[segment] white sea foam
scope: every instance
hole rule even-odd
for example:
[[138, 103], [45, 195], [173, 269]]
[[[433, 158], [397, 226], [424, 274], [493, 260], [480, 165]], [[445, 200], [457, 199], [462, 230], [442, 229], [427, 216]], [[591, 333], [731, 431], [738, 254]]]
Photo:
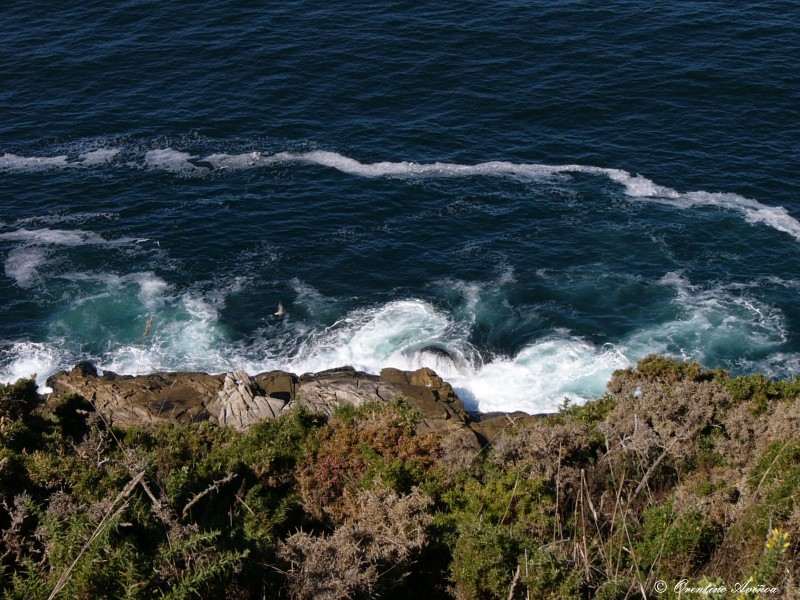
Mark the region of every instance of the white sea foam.
[[[395, 301], [374, 309], [354, 311], [333, 326], [310, 337], [295, 357], [285, 359], [279, 367], [298, 372], [316, 371], [346, 365], [375, 374], [385, 367], [413, 370], [428, 366], [452, 383], [469, 408], [482, 411], [517, 410], [532, 412], [553, 411], [566, 398], [579, 402], [601, 394], [613, 370], [629, 366], [630, 362], [621, 352], [610, 346], [600, 348], [565, 333], [538, 341], [524, 348], [515, 357], [498, 357], [484, 364], [478, 353], [468, 340], [468, 325], [462, 322], [456, 322], [428, 303], [420, 300]], [[468, 290], [468, 296], [472, 296], [475, 290]]]
[[26, 288], [32, 287], [39, 279], [38, 272], [46, 263], [51, 253], [42, 249], [49, 246], [70, 247], [75, 247], [87, 245], [108, 246], [117, 246], [144, 241], [130, 238], [120, 238], [112, 240], [108, 240], [96, 233], [79, 230], [50, 229], [46, 228], [33, 230], [24, 228], [0, 234], [0, 241], [21, 242], [21, 245], [11, 250], [5, 259], [5, 274], [16, 282], [19, 287]]
[[326, 296], [312, 286], [307, 283], [302, 281], [294, 277], [291, 281], [292, 288], [296, 295], [295, 303], [303, 307], [313, 321], [322, 322], [326, 321], [329, 317], [334, 318], [337, 310], [337, 299]]
[[216, 169], [242, 169], [268, 165], [276, 162], [275, 158], [269, 156], [265, 156], [259, 152], [251, 152], [234, 155], [219, 153], [210, 155], [202, 160], [210, 164]]
[[[14, 226], [19, 227], [60, 225], [67, 224], [74, 224], [81, 225], [88, 222], [105, 221], [105, 222], [118, 220], [119, 216], [117, 213], [107, 212], [81, 212], [66, 214], [60, 212], [40, 215], [35, 215], [18, 219], [14, 222]], [[0, 222], [0, 227], [5, 227], [6, 225]]]
[[58, 168], [63, 168], [71, 166], [66, 155], [62, 155], [50, 157], [27, 156], [20, 156], [13, 154], [7, 153], [0, 156], [0, 170], [15, 171], [34, 171]]
[[[129, 375], [164, 370], [196, 370], [216, 373], [242, 367], [252, 373], [279, 368], [301, 373], [347, 365], [375, 374], [386, 366], [409, 370], [429, 366], [451, 383], [471, 410], [545, 412], [555, 411], [565, 398], [578, 403], [601, 395], [614, 370], [631, 366], [639, 359], [654, 352], [745, 366], [740, 357], [754, 353], [755, 368], [776, 367], [786, 332], [781, 312], [746, 295], [746, 290], [706, 289], [693, 285], [680, 274], [670, 273], [660, 283], [675, 290], [676, 317], [640, 330], [615, 344], [597, 345], [565, 331], [555, 331], [524, 346], [513, 355], [481, 356], [469, 341], [474, 315], [487, 301], [496, 302], [496, 286], [453, 285], [463, 298], [463, 307], [450, 314], [420, 299], [397, 300], [378, 306], [353, 310], [329, 327], [313, 326], [293, 320], [292, 313], [266, 326], [265, 335], [256, 343], [245, 346], [229, 342], [219, 316], [225, 295], [236, 290], [236, 281], [214, 293], [176, 292], [152, 272], [120, 276], [103, 274], [73, 274], [77, 280], [97, 281], [116, 296], [129, 285], [139, 289], [126, 297], [137, 305], [127, 310], [139, 315], [125, 342], [111, 341], [101, 355], [93, 358], [101, 368]], [[27, 343], [18, 345], [4, 354], [2, 376], [7, 380], [37, 372], [44, 377], [85, 357], [77, 351], [56, 351], [48, 345]], [[329, 302], [315, 290], [296, 280], [297, 304]], [[142, 328], [150, 316], [154, 319], [148, 338], [141, 337]], [[109, 295], [88, 301], [109, 302]], [[71, 314], [71, 323], [84, 322]]]
[[104, 239], [96, 234], [78, 230], [74, 231], [44, 228], [36, 230], [22, 229], [0, 234], [0, 241], [22, 242], [22, 245], [11, 250], [6, 258], [4, 266], [6, 275], [14, 280], [19, 287], [24, 288], [32, 287], [38, 280], [38, 271], [47, 262], [48, 254], [42, 247], [47, 246], [64, 246], [71, 247], [83, 245], [89, 243], [105, 243]]
[[303, 343], [296, 356], [291, 362], [291, 367], [299, 371], [317, 371], [343, 365], [350, 365], [358, 369], [377, 373], [382, 367], [412, 368], [418, 359], [414, 351], [433, 344], [439, 344], [450, 347], [458, 343], [458, 337], [454, 335], [455, 326], [449, 319], [426, 302], [411, 299], [391, 302], [378, 308], [354, 311], [330, 327], [313, 335]]
[[800, 353], [794, 352], [774, 352], [763, 358], [751, 359], [746, 359], [738, 361], [736, 366], [745, 372], [752, 372], [762, 373], [771, 378], [779, 378], [790, 379], [796, 377], [800, 371]]
[[744, 293], [725, 287], [706, 289], [693, 285], [680, 274], [670, 273], [661, 279], [661, 284], [674, 288], [676, 293], [674, 304], [679, 310], [675, 318], [638, 331], [628, 337], [624, 343], [628, 355], [640, 358], [649, 353], [671, 354], [686, 359], [694, 359], [706, 364], [722, 361], [736, 361], [738, 356], [751, 352], [761, 353], [777, 350], [788, 338], [784, 314], [780, 310], [757, 300]]
[[17, 230], [0, 234], [0, 241], [13, 241], [22, 242], [28, 245], [80, 246], [89, 244], [102, 245], [110, 243], [121, 243], [118, 241], [110, 242], [96, 233], [79, 230], [74, 230], [52, 229], [46, 228], [33, 230], [21, 228]]
[[556, 165], [515, 163], [506, 161], [492, 161], [471, 165], [437, 162], [433, 163], [393, 162], [364, 163], [335, 152], [323, 151], [313, 151], [302, 153], [283, 152], [267, 157], [261, 157], [262, 164], [267, 164], [270, 158], [277, 161], [315, 164], [335, 169], [348, 174], [366, 177], [420, 177], [509, 176], [539, 179], [559, 174], [582, 173], [606, 177], [622, 186], [629, 197], [666, 203], [679, 208], [716, 207], [741, 213], [748, 222], [766, 225], [800, 240], [800, 224], [784, 207], [764, 205], [755, 200], [731, 193], [715, 193], [704, 191], [680, 192], [674, 189], [660, 185], [641, 175], [634, 175], [624, 170], [581, 165]]
[[23, 248], [16, 248], [10, 251], [4, 265], [6, 276], [13, 279], [20, 288], [30, 288], [35, 284], [38, 278], [38, 270], [40, 266], [46, 262], [46, 255], [44, 250], [40, 248], [21, 247]]
[[143, 276], [131, 281], [141, 286], [138, 297], [142, 304], [142, 318], [140, 324], [143, 328], [146, 321], [152, 318], [151, 328], [146, 338], [142, 337], [138, 328], [133, 342], [111, 345], [99, 360], [103, 369], [122, 374], [141, 374], [146, 372], [183, 370], [194, 371], [219, 372], [242, 368], [241, 362], [226, 341], [223, 329], [219, 322], [218, 300], [190, 292], [185, 292], [175, 296], [164, 296], [169, 286], [151, 274], [140, 274]]
[[165, 281], [151, 272], [139, 273], [135, 275], [134, 279], [140, 288], [138, 296], [145, 308], [151, 309], [163, 302], [165, 293], [170, 289], [170, 285]]
[[36, 375], [40, 393], [47, 393], [51, 391], [45, 384], [46, 379], [58, 370], [66, 367], [63, 352], [53, 345], [49, 344], [30, 342], [16, 342], [0, 353], [0, 360], [2, 364], [0, 368], [0, 382], [7, 383], [12, 383], [22, 378], [26, 378]]
[[24, 156], [8, 153], [0, 156], [0, 170], [23, 171], [37, 171], [51, 169], [57, 169], [81, 167], [94, 167], [110, 163], [122, 152], [122, 148], [110, 147], [105, 147], [102, 142], [95, 141], [94, 143], [79, 142], [68, 147], [58, 147], [60, 153], [54, 156]]
[[144, 308], [151, 309], [164, 303], [166, 293], [171, 290], [171, 286], [165, 281], [151, 272], [134, 272], [122, 276], [112, 273], [70, 273], [59, 275], [59, 278], [72, 281], [84, 281], [100, 283], [103, 287], [117, 290], [131, 284], [139, 286], [138, 298]]
[[599, 347], [578, 338], [563, 335], [558, 337], [554, 336], [538, 341], [524, 348], [515, 357], [499, 357], [476, 369], [450, 376], [449, 380], [468, 406], [483, 412], [502, 411], [521, 411], [532, 413], [552, 412], [566, 399], [577, 404], [601, 395], [614, 370], [630, 366], [631, 362], [622, 352], [612, 346]]
[[440, 162], [428, 163], [420, 163], [404, 161], [392, 162], [363, 163], [359, 161], [335, 152], [317, 150], [301, 153], [282, 152], [272, 155], [273, 159], [281, 161], [314, 164], [335, 169], [348, 174], [367, 177], [381, 177], [385, 176], [406, 177], [431, 176], [455, 177], [474, 176], [516, 176], [538, 178], [545, 177], [562, 171], [571, 169], [538, 164], [521, 164], [504, 161], [491, 161], [472, 165]]
[[[736, 361], [738, 356], [749, 351], [772, 352], [779, 350], [785, 335], [784, 319], [780, 312], [741, 293], [725, 289], [704, 289], [693, 285], [679, 274], [671, 273], [660, 282], [675, 290], [676, 318], [637, 331], [616, 344], [596, 345], [567, 331], [556, 331], [523, 347], [513, 355], [482, 357], [468, 340], [477, 315], [500, 301], [498, 287], [505, 280], [485, 285], [454, 281], [445, 283], [462, 297], [463, 305], [450, 314], [420, 299], [396, 300], [379, 306], [353, 310], [329, 327], [310, 330], [304, 323], [292, 321], [292, 314], [274, 324], [254, 348], [236, 347], [227, 342], [218, 322], [217, 304], [201, 297], [184, 294], [179, 301], [181, 310], [160, 324], [147, 351], [136, 344], [117, 349], [104, 367], [127, 373], [156, 369], [195, 369], [216, 372], [240, 367], [252, 372], [279, 368], [300, 373], [313, 372], [345, 365], [376, 374], [385, 366], [411, 370], [430, 366], [453, 385], [471, 410], [544, 412], [555, 411], [565, 398], [578, 403], [601, 395], [614, 369], [626, 368], [653, 351], [702, 360]], [[332, 301], [301, 281], [294, 281], [297, 303], [309, 309], [321, 303], [325, 307]]]
[[199, 166], [190, 162], [191, 159], [198, 158], [188, 153], [175, 150], [171, 148], [165, 148], [146, 151], [145, 158], [145, 165], [150, 168], [168, 171], [176, 173], [198, 174], [209, 170], [205, 167]]
[[266, 368], [283, 368], [296, 371], [316, 371], [344, 365], [374, 373], [387, 366], [405, 369], [431, 367], [453, 385], [470, 408], [485, 411], [508, 411], [545, 412], [555, 410], [565, 398], [577, 402], [601, 396], [614, 370], [628, 367], [650, 353], [663, 353], [714, 364], [735, 364], [742, 355], [777, 351], [786, 340], [785, 319], [779, 310], [741, 293], [723, 288], [704, 289], [693, 285], [681, 275], [671, 273], [660, 282], [674, 289], [676, 315], [673, 319], [638, 330], [616, 344], [599, 346], [564, 331], [557, 331], [524, 347], [513, 356], [498, 356], [482, 359], [468, 340], [476, 312], [482, 310], [483, 297], [495, 288], [455, 282], [449, 284], [463, 296], [464, 307], [451, 316], [421, 300], [394, 301], [376, 308], [356, 310], [327, 329], [312, 334], [296, 354], [270, 361]]
[[82, 165], [88, 167], [103, 165], [110, 162], [120, 153], [120, 149], [114, 148], [102, 148], [96, 150], [87, 152], [80, 154], [81, 162]]
[[[256, 151], [239, 154], [214, 153], [200, 159], [214, 169], [238, 169], [264, 167], [278, 163], [301, 164], [312, 164], [334, 169], [350, 175], [365, 177], [455, 177], [486, 176], [540, 179], [573, 173], [581, 173], [605, 177], [621, 185], [629, 197], [669, 204], [678, 208], [715, 207], [740, 213], [749, 223], [766, 225], [800, 240], [800, 223], [784, 207], [767, 205], [736, 194], [701, 191], [682, 192], [656, 183], [646, 177], [619, 169], [582, 165], [554, 165], [500, 161], [466, 164], [442, 162], [422, 163], [407, 161], [388, 161], [365, 163], [336, 152], [319, 150], [304, 152], [279, 152], [271, 155]], [[26, 157], [7, 153], [0, 157], [0, 170], [35, 170], [81, 166], [94, 167], [111, 162], [121, 151], [116, 148], [103, 148], [81, 154], [79, 162], [70, 162], [66, 155], [47, 157], [36, 156]], [[170, 148], [148, 150], [144, 156], [145, 167], [181, 174], [199, 175], [208, 172], [210, 168], [191, 162], [199, 156]]]

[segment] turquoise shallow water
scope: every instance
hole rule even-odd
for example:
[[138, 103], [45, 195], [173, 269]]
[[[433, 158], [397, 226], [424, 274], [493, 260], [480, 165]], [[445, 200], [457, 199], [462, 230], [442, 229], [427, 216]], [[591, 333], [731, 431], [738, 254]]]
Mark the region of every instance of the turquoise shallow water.
[[[424, 9], [409, 3], [287, 3], [277, 8], [242, 2], [160, 3], [132, 0], [109, 7], [97, 2], [55, 11], [41, 3], [20, 2], [0, 10], [0, 231], [0, 379], [9, 380], [36, 372], [40, 378], [85, 358], [114, 371], [266, 369], [315, 370], [347, 364], [375, 373], [384, 366], [430, 366], [452, 381], [470, 407], [483, 410], [553, 410], [566, 396], [577, 401], [600, 394], [612, 372], [654, 351], [700, 360], [704, 365], [787, 377], [800, 368], [798, 165], [800, 161], [800, 9], [795, 3], [763, 2], [745, 8], [718, 3], [556, 2], [541, 6], [513, 2], [443, 3]], [[273, 316], [280, 301], [288, 314]]]

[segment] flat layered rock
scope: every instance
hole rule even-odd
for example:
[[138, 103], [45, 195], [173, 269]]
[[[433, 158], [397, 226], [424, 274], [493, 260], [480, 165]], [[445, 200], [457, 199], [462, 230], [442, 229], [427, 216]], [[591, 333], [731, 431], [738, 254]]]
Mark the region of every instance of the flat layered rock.
[[99, 375], [96, 369], [89, 363], [80, 363], [69, 372], [63, 371], [55, 374], [47, 379], [47, 384], [53, 391], [47, 402], [50, 406], [61, 397], [68, 394], [78, 394], [91, 401], [98, 413], [114, 424], [125, 426], [154, 424], [161, 422], [188, 423], [208, 420], [211, 416], [206, 409], [207, 402], [216, 395], [223, 385], [224, 376], [190, 372], [178, 373], [160, 373], [137, 376], [126, 376], [108, 372]]

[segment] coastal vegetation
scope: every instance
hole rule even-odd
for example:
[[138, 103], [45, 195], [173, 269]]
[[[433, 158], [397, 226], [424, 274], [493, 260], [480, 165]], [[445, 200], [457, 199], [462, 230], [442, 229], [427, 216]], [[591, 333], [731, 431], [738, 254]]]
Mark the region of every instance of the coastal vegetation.
[[9, 599], [90, 598], [438, 598], [477, 599], [686, 597], [687, 590], [701, 590], [709, 598], [797, 597], [800, 543], [800, 382], [738, 376], [652, 355], [633, 368], [615, 373], [604, 397], [578, 407], [566, 403], [558, 413], [538, 418], [513, 419], [478, 450], [465, 449], [462, 457], [441, 451], [442, 435], [420, 429], [421, 414], [402, 399], [359, 407], [343, 406], [329, 418], [300, 409], [240, 431], [211, 423], [124, 427], [110, 426], [87, 399], [72, 393], [50, 410], [43, 410], [34, 379], [0, 387], [0, 597]]

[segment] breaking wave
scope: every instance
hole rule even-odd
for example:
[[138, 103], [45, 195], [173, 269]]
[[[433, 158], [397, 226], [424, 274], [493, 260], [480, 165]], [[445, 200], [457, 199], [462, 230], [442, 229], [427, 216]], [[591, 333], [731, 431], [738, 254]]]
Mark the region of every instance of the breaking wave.
[[[73, 273], [71, 279], [94, 287], [51, 321], [49, 338], [59, 343], [17, 342], [3, 349], [0, 379], [8, 381], [37, 372], [42, 384], [46, 376], [88, 357], [104, 369], [126, 374], [179, 370], [221, 372], [243, 367], [253, 373], [280, 368], [301, 374], [347, 365], [376, 375], [384, 367], [407, 369], [430, 367], [451, 383], [470, 410], [552, 412], [566, 399], [577, 403], [600, 396], [613, 372], [655, 352], [700, 360], [710, 365], [759, 367], [774, 372], [779, 359], [789, 365], [780, 347], [786, 335], [783, 315], [776, 309], [727, 288], [701, 289], [678, 274], [669, 274], [658, 283], [671, 294], [672, 318], [640, 328], [613, 343], [598, 343], [563, 330], [553, 330], [528, 343], [512, 354], [490, 353], [477, 347], [472, 338], [474, 325], [493, 314], [502, 319], [501, 311], [486, 305], [505, 302], [500, 291], [510, 280], [506, 277], [487, 283], [450, 282], [463, 298], [461, 304], [446, 310], [427, 300], [410, 298], [348, 310], [330, 325], [295, 317], [291, 309], [285, 318], [273, 317], [261, 332], [248, 341], [234, 339], [219, 317], [227, 299], [237, 294], [245, 283], [235, 280], [212, 292], [179, 291], [151, 272], [123, 276]], [[310, 305], [309, 316], [335, 302], [302, 282], [295, 281], [295, 309]], [[152, 329], [145, 338], [142, 331], [152, 317]], [[90, 316], [106, 315], [102, 324]], [[110, 335], [105, 345], [96, 341]]]

